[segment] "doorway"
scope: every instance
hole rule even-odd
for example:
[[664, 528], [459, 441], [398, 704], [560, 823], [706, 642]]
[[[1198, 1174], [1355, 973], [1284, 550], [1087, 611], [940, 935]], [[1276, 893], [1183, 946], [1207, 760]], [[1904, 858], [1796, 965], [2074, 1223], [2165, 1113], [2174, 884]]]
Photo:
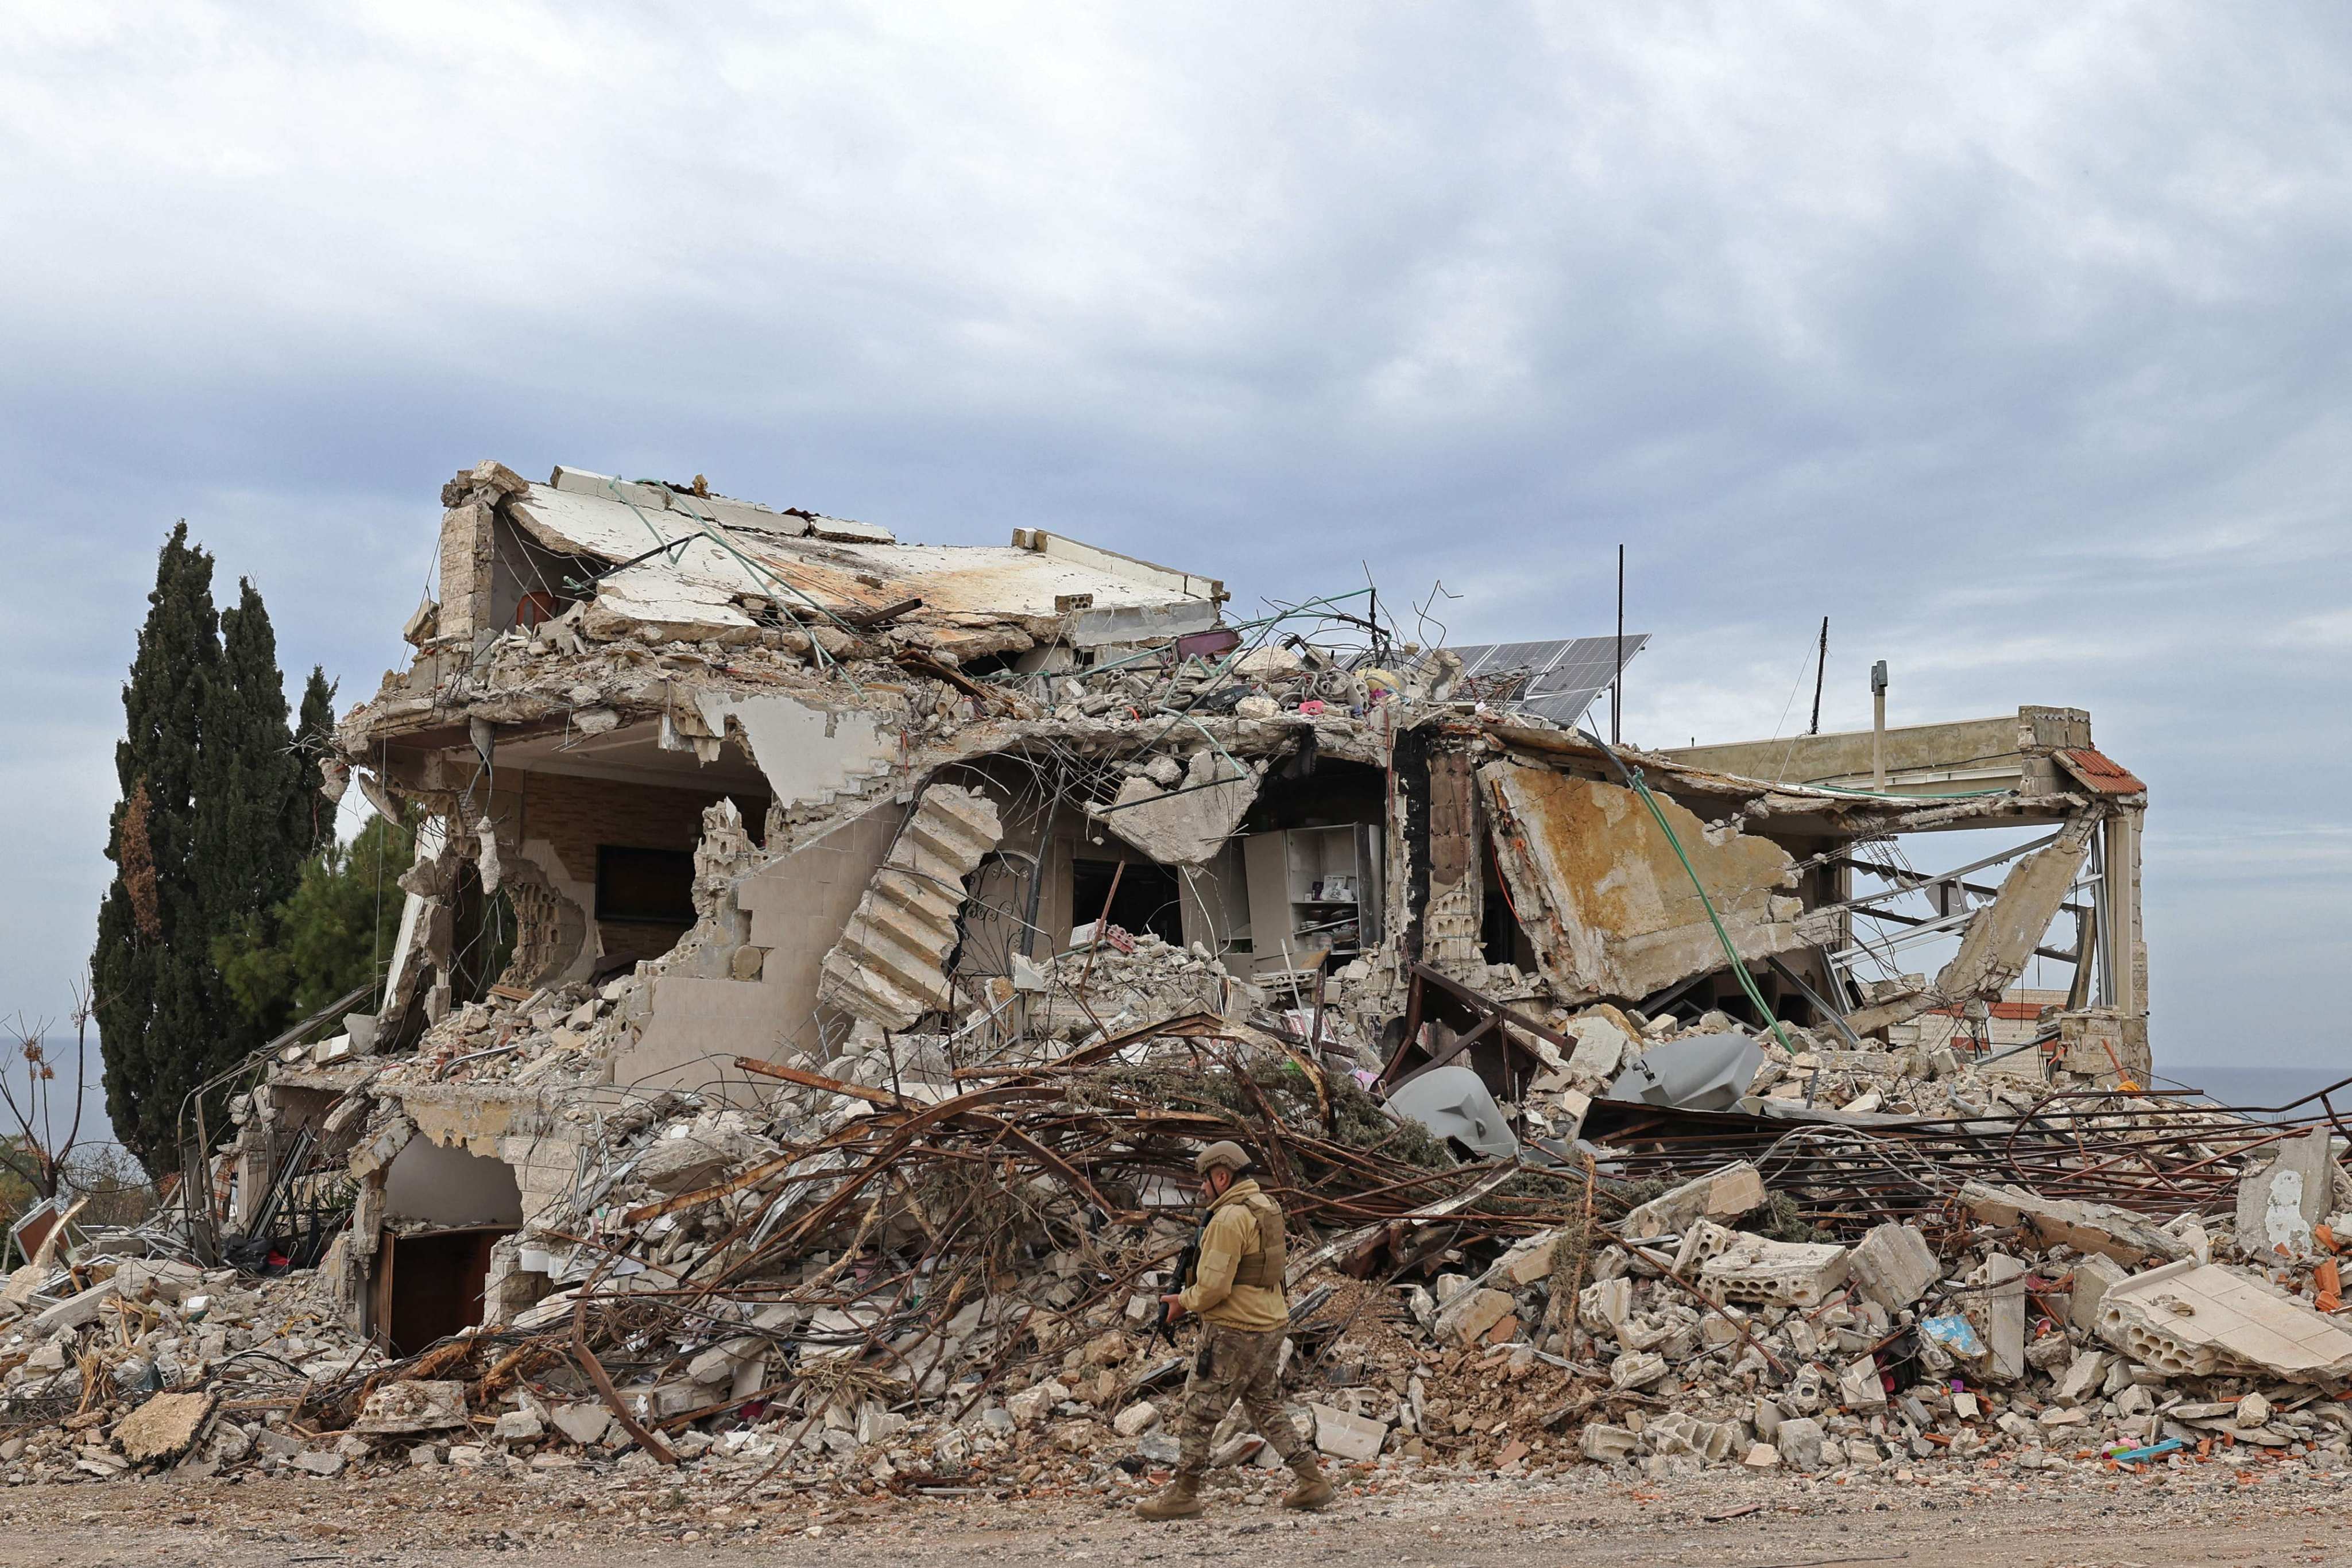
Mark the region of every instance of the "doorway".
[[452, 1231], [430, 1231], [404, 1236], [389, 1231], [383, 1232], [375, 1265], [376, 1326], [394, 1356], [415, 1355], [435, 1343], [482, 1323], [491, 1250], [499, 1239], [514, 1232], [510, 1226]]
[[[1073, 861], [1072, 925], [1091, 923], [1103, 914], [1105, 899], [1110, 897], [1109, 922], [1134, 935], [1150, 934], [1173, 946], [1183, 946], [1180, 879], [1174, 868], [1150, 862], [1077, 859]], [[1118, 886], [1112, 898], [1112, 882], [1116, 874]]]

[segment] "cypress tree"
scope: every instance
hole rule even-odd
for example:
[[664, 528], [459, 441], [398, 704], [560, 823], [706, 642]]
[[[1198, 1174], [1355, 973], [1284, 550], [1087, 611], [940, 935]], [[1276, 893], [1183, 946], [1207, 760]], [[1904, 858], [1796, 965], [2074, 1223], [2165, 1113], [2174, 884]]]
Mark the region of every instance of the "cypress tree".
[[273, 907], [291, 894], [310, 845], [310, 815], [300, 790], [305, 768], [295, 749], [271, 622], [250, 580], [241, 580], [239, 603], [219, 614], [222, 656], [205, 689], [200, 720], [202, 737], [195, 798], [199, 885], [204, 888], [213, 927], [220, 930], [251, 911]]
[[184, 520], [176, 526], [159, 554], [157, 580], [123, 695], [127, 727], [116, 757], [121, 799], [111, 819], [108, 853], [118, 868], [100, 909], [93, 977], [108, 1110], [117, 1134], [153, 1172], [174, 1168], [180, 1102], [205, 1073], [210, 1048], [234, 1019], [234, 1009], [212, 961], [205, 903], [198, 880], [195, 800], [203, 760], [203, 708], [222, 659], [211, 590], [212, 558], [187, 542]]
[[304, 827], [301, 841], [305, 853], [314, 852], [333, 839], [335, 825], [334, 807], [321, 794], [324, 779], [321, 765], [328, 756], [335, 716], [333, 703], [338, 685], [328, 680], [321, 666], [313, 665], [299, 703], [294, 745], [300, 772], [298, 787]]
[[[244, 579], [237, 606], [220, 612], [221, 659], [203, 689], [201, 714], [202, 742], [194, 810], [197, 850], [196, 882], [205, 911], [207, 947], [257, 915], [267, 924], [296, 887], [311, 845], [312, 816], [302, 788], [307, 768], [294, 744], [270, 622], [257, 590]], [[257, 1015], [239, 1009], [226, 1019], [216, 1038], [202, 1046], [205, 1074], [221, 1070], [268, 1040], [292, 1019], [271, 1013]]]

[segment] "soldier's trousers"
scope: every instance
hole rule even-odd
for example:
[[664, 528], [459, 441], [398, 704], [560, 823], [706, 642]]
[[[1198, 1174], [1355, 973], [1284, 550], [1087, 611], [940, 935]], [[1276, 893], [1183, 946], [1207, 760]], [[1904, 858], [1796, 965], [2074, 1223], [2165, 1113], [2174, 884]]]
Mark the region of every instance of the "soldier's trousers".
[[1286, 1331], [1245, 1332], [1206, 1322], [1186, 1386], [1181, 1412], [1179, 1474], [1200, 1478], [1207, 1471], [1213, 1434], [1237, 1399], [1254, 1427], [1288, 1462], [1310, 1452], [1293, 1424], [1279, 1397], [1276, 1373]]

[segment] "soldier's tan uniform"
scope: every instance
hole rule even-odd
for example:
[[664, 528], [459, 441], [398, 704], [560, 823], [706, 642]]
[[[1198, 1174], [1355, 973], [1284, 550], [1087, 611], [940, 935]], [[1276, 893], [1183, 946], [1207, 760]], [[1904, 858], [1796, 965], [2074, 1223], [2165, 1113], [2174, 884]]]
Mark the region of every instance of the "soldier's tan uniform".
[[1241, 1179], [1213, 1203], [1192, 1284], [1179, 1294], [1183, 1306], [1204, 1320], [1202, 1336], [1182, 1403], [1179, 1473], [1197, 1479], [1205, 1474], [1213, 1430], [1238, 1399], [1253, 1426], [1287, 1463], [1309, 1453], [1280, 1401], [1276, 1374], [1287, 1323], [1287, 1305], [1283, 1288], [1285, 1231], [1282, 1209], [1252, 1181]]
[[1190, 1517], [1203, 1511], [1199, 1489], [1208, 1468], [1210, 1442], [1216, 1428], [1238, 1399], [1255, 1429], [1271, 1444], [1298, 1479], [1283, 1501], [1287, 1508], [1320, 1508], [1331, 1500], [1334, 1490], [1321, 1473], [1313, 1449], [1294, 1427], [1279, 1397], [1276, 1369], [1289, 1319], [1285, 1292], [1286, 1242], [1283, 1209], [1253, 1181], [1236, 1178], [1249, 1158], [1237, 1145], [1222, 1141], [1202, 1151], [1195, 1164], [1213, 1195], [1192, 1281], [1175, 1297], [1183, 1310], [1202, 1319], [1201, 1336], [1181, 1408], [1178, 1469], [1167, 1489], [1138, 1507], [1139, 1517], [1159, 1520]]

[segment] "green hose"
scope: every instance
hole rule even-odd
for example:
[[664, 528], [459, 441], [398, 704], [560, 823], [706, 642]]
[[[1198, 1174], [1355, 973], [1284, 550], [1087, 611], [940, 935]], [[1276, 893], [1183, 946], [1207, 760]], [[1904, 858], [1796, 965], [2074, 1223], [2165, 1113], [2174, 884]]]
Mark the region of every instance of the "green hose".
[[1794, 1055], [1797, 1048], [1756, 985], [1744, 959], [1739, 956], [1687, 854], [1639, 771], [1628, 768], [1613, 749], [1589, 732], [1578, 732], [1604, 753], [1650, 811], [1689, 878], [1733, 971], [1759, 1017], [1766, 1020], [1785, 1049]]

